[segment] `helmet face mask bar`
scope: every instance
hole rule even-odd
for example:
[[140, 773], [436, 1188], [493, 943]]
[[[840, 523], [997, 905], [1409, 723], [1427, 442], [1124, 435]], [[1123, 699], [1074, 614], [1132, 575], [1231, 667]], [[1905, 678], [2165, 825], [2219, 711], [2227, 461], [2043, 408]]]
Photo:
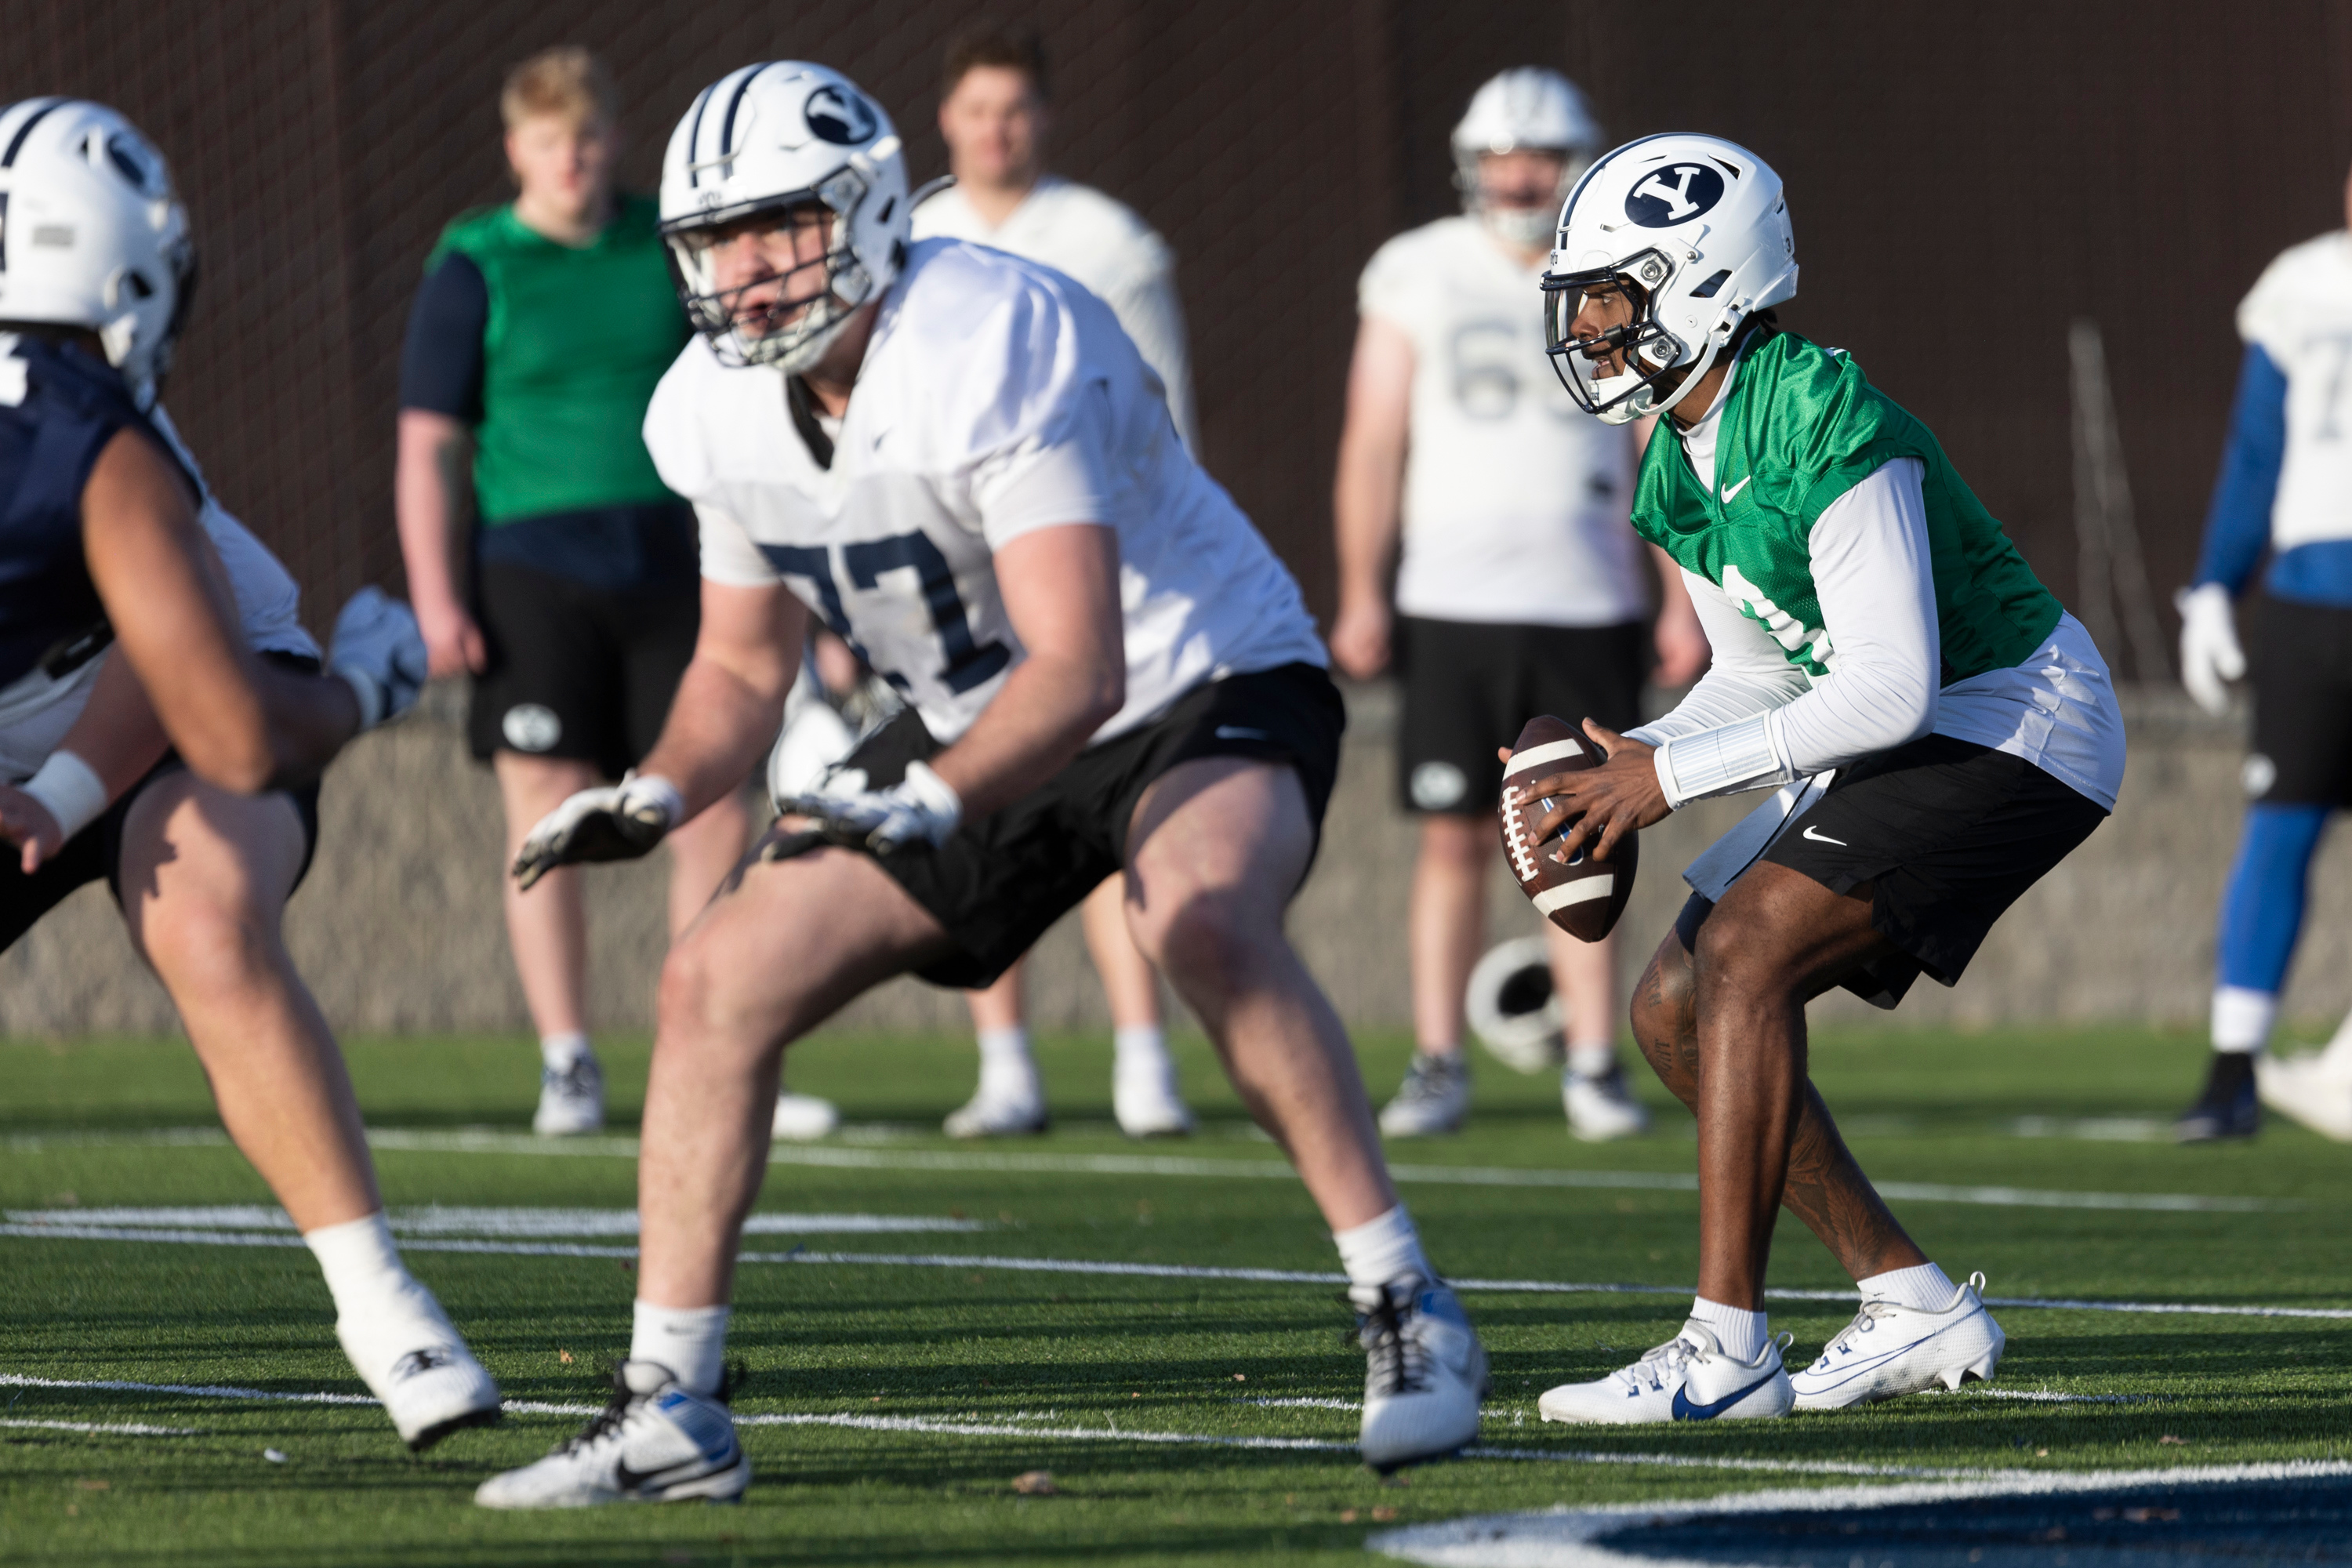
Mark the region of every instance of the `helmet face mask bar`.
[[[695, 329], [710, 340], [717, 357], [728, 366], [771, 365], [792, 374], [805, 371], [820, 357], [841, 323], [877, 293], [874, 279], [849, 242], [852, 216], [868, 192], [867, 183], [854, 167], [843, 166], [814, 188], [697, 213], [661, 224], [680, 299]], [[764, 216], [795, 230], [810, 223], [826, 223], [829, 231], [823, 256], [781, 273], [771, 272], [723, 289], [716, 278], [714, 237], [721, 231]], [[752, 289], [777, 283], [822, 264], [822, 287], [793, 295], [780, 291], [774, 300], [747, 308], [742, 297]]]
[[[1565, 389], [1579, 407], [1607, 424], [1620, 425], [1662, 410], [1658, 384], [1689, 357], [1689, 347], [1657, 321], [1654, 307], [1658, 285], [1672, 276], [1673, 264], [1662, 252], [1651, 248], [1609, 267], [1571, 273], [1547, 272], [1543, 279], [1547, 352]], [[1631, 305], [1627, 319], [1590, 338], [1579, 338], [1573, 327], [1590, 296], [1614, 295]], [[1610, 360], [1623, 367], [1610, 374]]]

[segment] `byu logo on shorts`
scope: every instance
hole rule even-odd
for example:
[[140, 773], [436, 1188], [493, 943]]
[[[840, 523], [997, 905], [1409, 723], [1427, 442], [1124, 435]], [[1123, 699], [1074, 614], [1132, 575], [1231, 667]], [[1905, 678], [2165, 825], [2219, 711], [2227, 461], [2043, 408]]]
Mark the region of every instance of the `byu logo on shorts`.
[[504, 740], [518, 752], [543, 752], [558, 743], [563, 730], [560, 717], [548, 707], [534, 703], [522, 703], [511, 707], [502, 717], [501, 729]]
[[826, 84], [812, 92], [805, 103], [804, 117], [811, 132], [824, 142], [850, 147], [870, 140], [877, 125], [872, 110], [855, 93]]
[[1424, 810], [1440, 811], [1455, 807], [1466, 795], [1468, 780], [1463, 771], [1450, 763], [1433, 761], [1422, 763], [1414, 769], [1410, 778], [1410, 794], [1415, 806]]
[[1703, 215], [1716, 205], [1724, 195], [1725, 183], [1719, 172], [1700, 163], [1674, 163], [1652, 174], [1635, 184], [1624, 202], [1627, 218], [1643, 227], [1658, 228], [1675, 226]]

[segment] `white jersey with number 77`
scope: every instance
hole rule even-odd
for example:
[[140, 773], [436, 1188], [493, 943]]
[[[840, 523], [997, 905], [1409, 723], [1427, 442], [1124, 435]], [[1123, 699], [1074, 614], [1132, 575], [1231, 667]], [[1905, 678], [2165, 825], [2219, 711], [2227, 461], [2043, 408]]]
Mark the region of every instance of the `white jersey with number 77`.
[[1229, 496], [1196, 465], [1176, 436], [1158, 385], [1107, 305], [1058, 273], [984, 247], [944, 239], [919, 243], [884, 303], [849, 405], [823, 464], [793, 421], [783, 379], [766, 367], [727, 368], [698, 337], [664, 376], [646, 417], [645, 439], [666, 483], [698, 507], [705, 579], [748, 587], [785, 584], [904, 696], [942, 743], [962, 734], [1023, 655], [996, 587], [994, 551], [1031, 530], [1087, 521], [1115, 528], [1118, 537], [1127, 671], [1126, 705], [1092, 737], [1102, 742], [1141, 725], [1195, 686], [1224, 676], [1326, 658], [1294, 580]]

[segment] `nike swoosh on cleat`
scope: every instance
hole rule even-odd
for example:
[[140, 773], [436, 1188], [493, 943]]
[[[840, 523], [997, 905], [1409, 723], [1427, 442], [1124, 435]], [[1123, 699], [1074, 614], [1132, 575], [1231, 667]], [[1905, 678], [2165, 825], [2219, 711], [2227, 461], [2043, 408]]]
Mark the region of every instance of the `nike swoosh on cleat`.
[[1689, 1401], [1685, 1388], [1676, 1388], [1672, 1404], [1672, 1418], [1675, 1420], [1707, 1420], [1715, 1418], [1749, 1394], [1771, 1382], [1778, 1372], [1767, 1374], [1754, 1383], [1722, 1398], [1704, 1405], [1694, 1405]]
[[643, 1472], [634, 1470], [624, 1461], [616, 1460], [614, 1472], [616, 1489], [625, 1493], [638, 1492], [649, 1485], [666, 1485], [698, 1479], [726, 1467], [720, 1462], [730, 1457], [722, 1455], [716, 1458], [707, 1457], [664, 1468]]
[[1725, 487], [1720, 497], [1723, 502], [1727, 503], [1745, 489], [1753, 478], [1752, 472], [1735, 484]]
[[1840, 847], [1850, 847], [1845, 841], [1838, 840], [1818, 833], [1814, 826], [1808, 825], [1803, 831], [1801, 837], [1811, 841], [1833, 845]]

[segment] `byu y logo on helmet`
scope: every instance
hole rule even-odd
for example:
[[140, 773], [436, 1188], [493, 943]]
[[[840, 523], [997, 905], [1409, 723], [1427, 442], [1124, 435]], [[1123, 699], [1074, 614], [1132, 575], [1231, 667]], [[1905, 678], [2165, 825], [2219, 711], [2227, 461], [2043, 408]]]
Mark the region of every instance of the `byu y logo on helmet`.
[[1726, 186], [1722, 175], [1714, 169], [1699, 163], [1677, 163], [1650, 174], [1635, 185], [1623, 203], [1627, 219], [1645, 228], [1669, 227], [1696, 217], [1712, 209], [1721, 199]]
[[808, 96], [803, 111], [810, 131], [823, 141], [840, 146], [856, 146], [872, 139], [877, 122], [873, 110], [856, 93], [831, 85], [821, 87]]

